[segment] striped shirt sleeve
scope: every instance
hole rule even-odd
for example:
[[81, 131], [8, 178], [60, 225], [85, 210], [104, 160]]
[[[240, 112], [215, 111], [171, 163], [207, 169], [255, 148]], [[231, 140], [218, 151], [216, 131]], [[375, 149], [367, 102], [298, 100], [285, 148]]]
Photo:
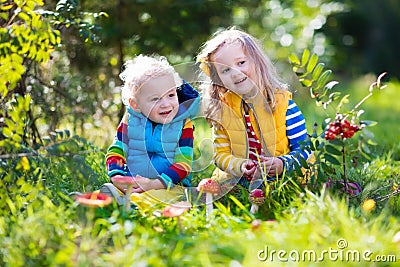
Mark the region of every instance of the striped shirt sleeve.
[[214, 158], [216, 166], [222, 170], [231, 174], [239, 177], [242, 175], [241, 166], [246, 159], [235, 157], [232, 153], [230, 144], [230, 140], [229, 136], [225, 130], [219, 127], [215, 127], [213, 132], [214, 136], [214, 141], [213, 145], [214, 149]]
[[288, 108], [286, 114], [286, 134], [288, 138], [289, 142], [290, 152], [283, 156], [278, 157], [283, 160], [287, 171], [290, 171], [294, 169], [296, 165], [301, 167], [301, 163], [300, 158], [307, 160], [311, 154], [311, 150], [306, 146], [302, 146], [300, 143], [305, 141], [307, 138], [307, 133], [305, 121], [304, 117], [298, 107], [292, 99], [289, 100]]
[[174, 184], [176, 184], [189, 175], [192, 169], [193, 155], [194, 128], [194, 126], [190, 119], [187, 119], [183, 127], [181, 136], [176, 149], [173, 163], [170, 166], [166, 171], [160, 174], [160, 177], [166, 185], [167, 187], [171, 187]]
[[106, 159], [106, 165], [109, 177], [116, 175], [131, 176], [129, 172], [126, 167], [126, 151], [127, 146], [126, 142], [127, 138], [126, 136], [127, 132], [127, 124], [122, 120], [118, 126], [116, 134], [112, 143], [107, 150]]

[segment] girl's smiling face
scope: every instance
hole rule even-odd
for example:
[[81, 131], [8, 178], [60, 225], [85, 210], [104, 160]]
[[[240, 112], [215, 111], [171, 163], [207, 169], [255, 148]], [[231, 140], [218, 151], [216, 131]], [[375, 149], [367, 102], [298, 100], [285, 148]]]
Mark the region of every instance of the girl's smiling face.
[[178, 112], [179, 104], [176, 89], [177, 91], [177, 86], [173, 74], [167, 74], [162, 76], [156, 77], [151, 79], [144, 84], [135, 95], [135, 97], [130, 99], [129, 102], [130, 106], [137, 112], [141, 112], [145, 116], [155, 123], [166, 124], [171, 122]]
[[253, 60], [246, 54], [240, 42], [227, 43], [220, 47], [211, 57], [212, 62], [223, 85], [226, 88], [245, 98], [251, 97], [257, 95], [257, 87], [255, 81], [255, 68]]

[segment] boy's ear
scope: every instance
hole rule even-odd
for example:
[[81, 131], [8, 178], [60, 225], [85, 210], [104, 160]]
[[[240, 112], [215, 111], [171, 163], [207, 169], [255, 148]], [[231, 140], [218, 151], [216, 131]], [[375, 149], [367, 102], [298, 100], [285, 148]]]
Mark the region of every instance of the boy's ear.
[[141, 112], [138, 104], [135, 99], [136, 98], [129, 98], [129, 104], [133, 110], [139, 113]]

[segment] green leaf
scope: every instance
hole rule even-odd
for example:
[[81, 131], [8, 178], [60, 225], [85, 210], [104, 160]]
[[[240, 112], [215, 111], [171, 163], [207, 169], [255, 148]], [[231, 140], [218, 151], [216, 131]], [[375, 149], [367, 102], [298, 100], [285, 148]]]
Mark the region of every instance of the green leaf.
[[334, 165], [339, 165], [341, 164], [338, 159], [337, 159], [329, 154], [324, 154], [324, 157], [327, 162], [329, 162]]
[[300, 61], [296, 54], [292, 53], [289, 55], [289, 60], [291, 64], [300, 65]]
[[6, 198], [6, 202], [8, 205], [10, 212], [13, 216], [15, 216], [17, 211], [16, 207], [12, 200], [10, 198]]
[[294, 168], [297, 175], [302, 176], [302, 174], [303, 174], [301, 169], [298, 164], [294, 164]]
[[327, 82], [332, 72], [331, 70], [326, 70], [326, 71], [322, 73], [322, 74], [319, 78], [317, 82], [317, 86], [318, 88], [322, 88]]
[[304, 168], [308, 169], [309, 167], [308, 162], [302, 157], [300, 157], [300, 162], [303, 168]]
[[15, 127], [15, 122], [11, 120], [8, 118], [4, 118], [4, 122], [7, 127], [11, 129]]
[[378, 124], [378, 122], [369, 120], [362, 120], [364, 121], [360, 122], [366, 126], [370, 126], [368, 127], [374, 126]]
[[362, 151], [368, 154], [372, 153], [371, 152], [369, 148], [366, 144], [362, 143], [361, 146]]
[[44, 136], [42, 139], [44, 144], [47, 145], [52, 142], [51, 141], [51, 140], [49, 136]]
[[322, 170], [319, 171], [319, 176], [322, 174], [324, 174], [324, 171], [331, 169], [330, 168], [325, 162], [321, 162], [320, 165], [320, 166]]
[[321, 146], [320, 145], [320, 141], [317, 139], [316, 138], [315, 145], [317, 147]]
[[2, 130], [2, 134], [7, 137], [11, 137], [13, 133], [13, 132], [10, 128], [6, 127], [5, 126]]
[[35, 3], [35, 1], [29, 0], [27, 1], [26, 2], [26, 7], [27, 5], [30, 9], [34, 9]]
[[61, 139], [64, 137], [64, 131], [56, 129], [55, 132], [56, 130], [57, 135], [59, 135]]
[[30, 18], [26, 13], [20, 12], [18, 13], [18, 17], [19, 17], [23, 20], [27, 22], [31, 21], [30, 20]]
[[333, 119], [329, 118], [327, 118], [322, 122], [321, 126], [322, 130], [325, 130], [327, 126], [331, 121]]
[[322, 143], [318, 144], [317, 149], [320, 150], [325, 146], [325, 142], [320, 142]]
[[25, 71], [25, 69], [23, 65], [19, 63], [15, 62], [11, 62], [10, 65], [12, 66], [13, 70], [19, 74], [23, 74]]
[[16, 134], [15, 133], [12, 137], [12, 140], [18, 143], [21, 143], [22, 141], [22, 137], [20, 135]]
[[312, 81], [307, 79], [301, 79], [298, 81], [300, 81], [303, 87], [310, 87], [312, 85]]
[[314, 68], [316, 65], [318, 61], [318, 56], [316, 54], [312, 54], [312, 55], [307, 65], [306, 71], [309, 73], [311, 73], [314, 69]]
[[331, 154], [338, 155], [342, 155], [342, 152], [333, 146], [331, 145], [326, 145], [325, 147], [327, 152]]
[[331, 101], [336, 101], [338, 98], [339, 100], [339, 98], [341, 94], [340, 92], [334, 92], [329, 95], [329, 99], [331, 99]]
[[15, 5], [12, 4], [8, 4], [10, 5], [5, 5], [0, 7], [0, 9], [5, 11], [10, 9]]
[[370, 139], [374, 139], [374, 134], [370, 131], [365, 128], [362, 129], [362, 134], [363, 138], [367, 139], [368, 140]]
[[22, 65], [23, 63], [23, 57], [17, 54], [11, 54], [11, 60], [14, 62], [16, 62]]
[[303, 69], [297, 69], [299, 70], [295, 71], [295, 75], [296, 73], [297, 77], [302, 78], [306, 76], [308, 74], [304, 72]]
[[236, 196], [230, 195], [229, 197], [243, 212], [247, 214], [249, 218], [250, 218], [254, 217], [242, 203], [236, 198], [234, 197]]
[[310, 149], [313, 151], [317, 150], [315, 148], [314, 142], [310, 142]]
[[28, 94], [26, 94], [25, 97], [24, 105], [24, 109], [27, 113], [28, 112], [30, 108], [31, 96]]
[[329, 143], [334, 145], [341, 146], [343, 145], [343, 140], [341, 138], [337, 138], [333, 140], [329, 140]]
[[319, 77], [321, 73], [324, 68], [325, 64], [323, 63], [319, 63], [314, 69], [313, 73], [312, 74], [312, 80], [317, 80]]
[[303, 52], [301, 62], [301, 66], [305, 66], [306, 65], [310, 55], [310, 51], [307, 49], [306, 48]]

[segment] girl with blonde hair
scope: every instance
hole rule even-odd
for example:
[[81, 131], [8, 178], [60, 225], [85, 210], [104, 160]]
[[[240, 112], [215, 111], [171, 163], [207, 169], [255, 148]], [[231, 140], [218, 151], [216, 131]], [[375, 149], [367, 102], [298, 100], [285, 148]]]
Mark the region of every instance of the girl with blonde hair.
[[308, 159], [311, 153], [308, 149], [304, 149], [300, 144], [307, 139], [307, 132], [304, 118], [287, 87], [280, 79], [273, 65], [255, 38], [248, 34], [235, 28], [231, 28], [215, 33], [201, 48], [196, 59], [201, 69], [210, 79], [210, 83], [207, 87], [203, 96], [205, 105], [205, 113], [214, 128], [214, 159], [217, 167], [213, 174], [213, 179], [220, 181], [235, 179], [244, 186], [249, 187], [252, 181], [260, 181], [263, 172], [268, 179], [274, 179], [282, 175], [284, 169], [291, 170], [297, 165], [301, 167], [301, 158]]

